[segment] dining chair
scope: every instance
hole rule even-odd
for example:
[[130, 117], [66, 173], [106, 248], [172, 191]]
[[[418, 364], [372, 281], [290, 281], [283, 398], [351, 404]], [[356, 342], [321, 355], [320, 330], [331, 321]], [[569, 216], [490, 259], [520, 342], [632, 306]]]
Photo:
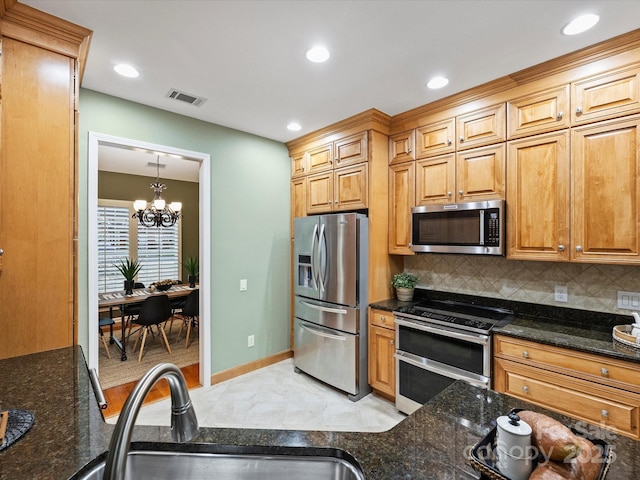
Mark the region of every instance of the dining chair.
[[[140, 303], [135, 303], [131, 304], [127, 304], [123, 305], [121, 309], [121, 313], [125, 318], [125, 327], [128, 331], [126, 338], [128, 339], [132, 328], [131, 321], [134, 317], [139, 314], [142, 304]], [[145, 284], [137, 281], [134, 285], [134, 289], [138, 289], [145, 288]]]
[[109, 345], [102, 329], [102, 327], [109, 326], [110, 328], [110, 333], [109, 342], [113, 343], [113, 326], [115, 322], [112, 318], [108, 317], [103, 317], [99, 319], [99, 334], [105, 348], [106, 352], [108, 358], [111, 359], [110, 351], [109, 349]]
[[139, 315], [132, 319], [131, 323], [140, 326], [133, 350], [134, 353], [142, 335], [142, 341], [138, 361], [140, 362], [142, 358], [147, 335], [149, 333], [153, 334], [153, 327], [155, 326], [162, 337], [169, 354], [172, 354], [164, 329], [160, 326], [171, 317], [171, 308], [168, 295], [156, 295], [148, 297], [142, 304]]
[[182, 318], [183, 322], [177, 337], [176, 341], [179, 341], [182, 332], [185, 326], [187, 326], [185, 349], [189, 347], [191, 331], [192, 327], [198, 327], [199, 315], [199, 288], [190, 292], [185, 301], [185, 303], [181, 311]]

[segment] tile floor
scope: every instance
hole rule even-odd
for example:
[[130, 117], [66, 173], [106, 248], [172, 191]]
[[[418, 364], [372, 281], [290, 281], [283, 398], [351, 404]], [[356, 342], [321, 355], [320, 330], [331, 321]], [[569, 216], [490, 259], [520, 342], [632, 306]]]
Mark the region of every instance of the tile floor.
[[[350, 401], [345, 393], [327, 386], [307, 375], [294, 373], [293, 358], [278, 363], [209, 387], [190, 390], [190, 394], [201, 426], [212, 427], [342, 431], [363, 432], [380, 432], [388, 430], [407, 417], [395, 409], [392, 403], [372, 393], [357, 402]], [[166, 399], [142, 408], [136, 423], [142, 425], [170, 425], [170, 400]], [[115, 424], [117, 416], [108, 421]]]

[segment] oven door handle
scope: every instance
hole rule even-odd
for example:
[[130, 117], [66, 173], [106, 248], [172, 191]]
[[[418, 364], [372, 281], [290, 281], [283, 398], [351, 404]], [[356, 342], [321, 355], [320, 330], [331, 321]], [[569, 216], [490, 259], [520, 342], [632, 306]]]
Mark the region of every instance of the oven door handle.
[[315, 327], [311, 327], [308, 325], [300, 322], [300, 328], [306, 330], [315, 335], [316, 335], [334, 340], [346, 341], [346, 337], [339, 335], [328, 333], [322, 329]]
[[480, 334], [475, 335], [471, 335], [454, 331], [445, 327], [435, 327], [404, 320], [396, 316], [395, 321], [397, 325], [419, 330], [438, 335], [457, 339], [472, 343], [483, 345], [487, 345], [489, 342], [489, 336]]
[[422, 358], [406, 352], [397, 351], [394, 355], [396, 359], [410, 364], [416, 367], [450, 378], [457, 380], [461, 380], [481, 386], [488, 387], [490, 381], [485, 377], [479, 377], [483, 380], [472, 380], [468, 375], [460, 374], [454, 369], [447, 368], [446, 366], [441, 364], [435, 365], [436, 362], [432, 361], [425, 364]]
[[300, 303], [310, 308], [324, 312], [338, 314], [343, 314], [343, 315], [348, 313], [347, 310], [343, 309], [326, 307], [310, 303], [300, 300]]

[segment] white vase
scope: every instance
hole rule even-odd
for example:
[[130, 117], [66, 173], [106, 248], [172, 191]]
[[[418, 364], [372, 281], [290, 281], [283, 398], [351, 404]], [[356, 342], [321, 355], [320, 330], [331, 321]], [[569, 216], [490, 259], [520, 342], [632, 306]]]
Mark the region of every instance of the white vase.
[[413, 299], [414, 292], [414, 288], [408, 288], [396, 287], [396, 293], [398, 300], [403, 301], [412, 301]]

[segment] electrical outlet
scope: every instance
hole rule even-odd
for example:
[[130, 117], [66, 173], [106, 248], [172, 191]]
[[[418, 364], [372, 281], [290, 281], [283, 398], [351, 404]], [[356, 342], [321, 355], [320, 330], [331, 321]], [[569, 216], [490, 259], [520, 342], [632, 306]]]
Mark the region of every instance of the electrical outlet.
[[253, 335], [249, 335], [248, 338], [248, 347], [254, 347], [255, 343], [255, 336]]
[[640, 310], [640, 292], [617, 291], [617, 307], [620, 309], [636, 310]]
[[247, 279], [241, 279], [240, 282], [240, 291], [247, 291]]
[[555, 291], [554, 300], [557, 302], [564, 302], [564, 303], [568, 302], [568, 290], [567, 286], [555, 286]]

